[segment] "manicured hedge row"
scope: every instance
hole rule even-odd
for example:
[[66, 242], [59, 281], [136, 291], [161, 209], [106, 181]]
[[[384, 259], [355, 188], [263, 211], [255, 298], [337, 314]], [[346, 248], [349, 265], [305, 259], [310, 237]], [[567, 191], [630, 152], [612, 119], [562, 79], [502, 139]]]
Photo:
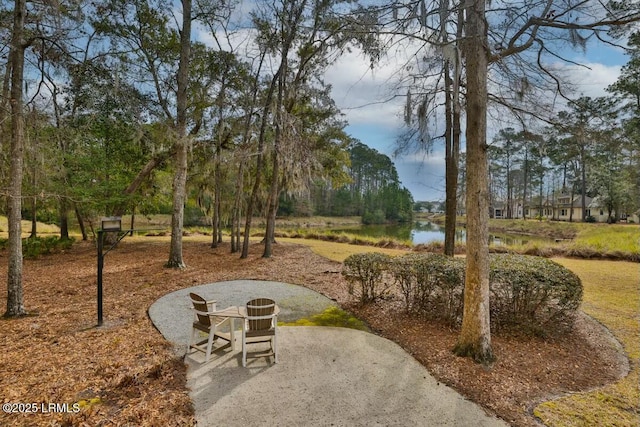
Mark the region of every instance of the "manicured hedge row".
[[[538, 334], [568, 330], [572, 326], [574, 314], [582, 301], [582, 285], [579, 278], [569, 270], [550, 260], [533, 256], [498, 254], [492, 254], [490, 263], [490, 316], [493, 330], [515, 330]], [[392, 258], [386, 255], [374, 253], [352, 255], [345, 260], [342, 273], [349, 284], [349, 292], [358, 297], [361, 303], [371, 302], [385, 295], [394, 285], [402, 295], [405, 309], [409, 312], [429, 318], [442, 320], [458, 327], [462, 320], [465, 273], [465, 259], [447, 257], [441, 254], [425, 253], [414, 253]]]

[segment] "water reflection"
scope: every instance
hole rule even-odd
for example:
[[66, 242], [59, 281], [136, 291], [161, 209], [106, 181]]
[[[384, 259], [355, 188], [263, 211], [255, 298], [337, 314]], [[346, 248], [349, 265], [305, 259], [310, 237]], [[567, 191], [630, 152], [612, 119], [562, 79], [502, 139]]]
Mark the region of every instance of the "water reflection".
[[[445, 228], [435, 223], [421, 221], [416, 222], [412, 231], [412, 244], [426, 244], [434, 242], [444, 242], [445, 236]], [[455, 242], [464, 242], [466, 239], [466, 233], [465, 229], [457, 226], [455, 234]]]
[[[365, 225], [358, 227], [334, 229], [333, 231], [337, 233], [343, 232], [362, 236], [366, 236], [380, 238], [388, 237], [403, 241], [410, 241], [414, 244], [427, 244], [435, 242], [444, 242], [444, 227], [428, 221], [417, 221], [413, 224], [397, 225]], [[506, 235], [490, 235], [489, 243], [494, 245], [503, 246], [524, 245], [533, 240], [546, 240], [528, 236]], [[466, 230], [462, 227], [457, 227], [455, 240], [458, 242], [466, 242]]]

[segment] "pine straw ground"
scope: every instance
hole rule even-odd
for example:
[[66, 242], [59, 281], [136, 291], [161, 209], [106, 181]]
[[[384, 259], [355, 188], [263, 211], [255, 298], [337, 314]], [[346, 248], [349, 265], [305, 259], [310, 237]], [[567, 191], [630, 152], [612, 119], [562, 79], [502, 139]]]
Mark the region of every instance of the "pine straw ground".
[[[181, 271], [162, 268], [168, 256], [168, 241], [148, 238], [126, 238], [105, 259], [104, 282], [104, 327], [96, 327], [96, 251], [92, 243], [80, 242], [67, 252], [24, 261], [24, 301], [30, 316], [0, 321], [0, 400], [4, 403], [36, 403], [30, 408], [40, 413], [20, 414], [0, 413], [0, 426], [80, 425], [95, 426], [129, 425], [144, 426], [194, 425], [194, 415], [186, 387], [186, 371], [182, 360], [175, 358], [169, 345], [151, 324], [146, 311], [157, 298], [180, 288], [223, 280], [241, 279], [268, 279], [304, 285], [334, 299], [366, 322], [377, 333], [397, 342], [428, 368], [437, 378], [516, 426], [536, 425], [530, 411], [539, 401], [568, 392], [594, 388], [613, 381], [624, 373], [618, 354], [607, 341], [604, 331], [583, 319], [573, 335], [560, 339], [524, 339], [494, 336], [493, 345], [499, 359], [492, 369], [487, 370], [469, 360], [455, 357], [451, 352], [457, 333], [447, 327], [406, 317], [394, 302], [361, 308], [350, 304], [345, 284], [340, 274], [341, 265], [313, 254], [307, 247], [286, 243], [275, 245], [273, 259], [261, 259], [261, 245], [253, 245], [249, 258], [241, 261], [236, 254], [230, 254], [228, 243], [212, 250], [206, 241], [186, 237], [184, 241], [184, 258], [189, 267]], [[79, 413], [56, 413], [42, 403], [78, 404]], [[0, 252], [0, 274], [6, 278], [7, 252]], [[6, 283], [4, 279], [0, 284], [0, 293], [6, 296]]]

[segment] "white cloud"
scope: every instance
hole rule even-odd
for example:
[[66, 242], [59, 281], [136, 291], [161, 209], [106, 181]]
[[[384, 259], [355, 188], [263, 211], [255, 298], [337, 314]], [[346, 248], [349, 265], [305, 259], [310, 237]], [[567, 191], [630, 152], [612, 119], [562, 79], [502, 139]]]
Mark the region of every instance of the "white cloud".
[[338, 106], [346, 116], [350, 124], [355, 125], [367, 123], [373, 123], [394, 129], [398, 128], [402, 121], [401, 115], [404, 96], [394, 97], [391, 80], [396, 67], [391, 65], [384, 65], [371, 70], [369, 60], [359, 51], [355, 50], [345, 54], [327, 70], [324, 76], [326, 82], [332, 85], [332, 95]]
[[608, 95], [606, 88], [617, 80], [620, 74], [621, 66], [617, 65], [608, 66], [600, 63], [585, 63], [583, 67], [572, 66], [565, 69], [571, 75], [571, 80], [575, 83], [580, 94], [585, 96], [596, 97]]

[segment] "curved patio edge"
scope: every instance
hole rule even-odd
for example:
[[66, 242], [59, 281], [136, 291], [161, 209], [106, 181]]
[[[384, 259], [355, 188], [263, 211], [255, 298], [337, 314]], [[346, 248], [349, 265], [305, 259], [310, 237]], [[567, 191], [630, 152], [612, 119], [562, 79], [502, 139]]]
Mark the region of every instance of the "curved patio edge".
[[[187, 383], [194, 406], [198, 426], [271, 426], [275, 425], [338, 426], [508, 426], [504, 422], [450, 388], [438, 382], [426, 369], [401, 347], [387, 339], [368, 332], [344, 328], [313, 326], [278, 326], [278, 365], [270, 358], [252, 359], [246, 368], [242, 367], [240, 345], [234, 351], [227, 347], [213, 353], [210, 363], [202, 363], [201, 353], [186, 355]], [[275, 299], [281, 309], [279, 320], [291, 321], [322, 312], [336, 302], [304, 287], [278, 282], [247, 280], [234, 280], [181, 289], [159, 299], [148, 310], [151, 320], [161, 333], [184, 355], [191, 327], [192, 317], [188, 293], [195, 292], [208, 299], [217, 299], [219, 309], [234, 305], [243, 305], [255, 296]]]

